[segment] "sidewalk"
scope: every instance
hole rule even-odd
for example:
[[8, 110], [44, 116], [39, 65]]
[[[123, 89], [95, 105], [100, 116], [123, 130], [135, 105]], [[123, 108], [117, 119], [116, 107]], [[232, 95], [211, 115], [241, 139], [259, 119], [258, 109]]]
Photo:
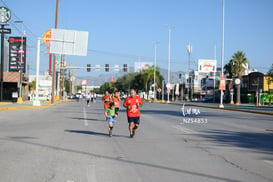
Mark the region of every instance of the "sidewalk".
[[183, 102], [180, 101], [176, 102], [171, 102], [170, 104], [182, 105], [184, 104], [187, 106], [191, 106], [208, 108], [215, 109], [229, 110], [234, 111], [247, 112], [259, 114], [273, 115], [273, 106], [259, 106], [248, 104], [233, 105], [226, 103], [224, 103], [224, 108], [219, 108], [219, 103], [211, 103], [193, 102]]
[[33, 102], [31, 101], [24, 101], [24, 102], [20, 104], [16, 103], [8, 102], [0, 102], [0, 113], [1, 111], [14, 110], [31, 109], [36, 109], [47, 108], [56, 104], [57, 103], [62, 102], [64, 101], [56, 101], [55, 104], [52, 104], [48, 101], [41, 101], [41, 105], [39, 106], [33, 106]]

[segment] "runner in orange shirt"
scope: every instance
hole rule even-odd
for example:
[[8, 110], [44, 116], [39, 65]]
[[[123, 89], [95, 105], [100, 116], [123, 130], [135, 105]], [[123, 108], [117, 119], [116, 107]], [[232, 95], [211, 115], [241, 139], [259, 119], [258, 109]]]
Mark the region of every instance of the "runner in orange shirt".
[[135, 90], [131, 90], [130, 92], [130, 96], [126, 98], [123, 105], [126, 109], [127, 107], [127, 115], [129, 126], [130, 137], [133, 138], [135, 134], [135, 130], [139, 127], [140, 119], [140, 108], [143, 104], [143, 103], [140, 97], [136, 95], [136, 91]]
[[114, 106], [116, 110], [115, 114], [116, 112], [118, 115], [120, 104], [121, 103], [119, 103], [121, 99], [120, 100], [119, 92], [117, 91], [115, 91], [112, 97], [112, 102], [114, 102]]
[[105, 111], [110, 105], [111, 100], [111, 96], [110, 96], [108, 91], [105, 91], [105, 95], [103, 97], [104, 107]]

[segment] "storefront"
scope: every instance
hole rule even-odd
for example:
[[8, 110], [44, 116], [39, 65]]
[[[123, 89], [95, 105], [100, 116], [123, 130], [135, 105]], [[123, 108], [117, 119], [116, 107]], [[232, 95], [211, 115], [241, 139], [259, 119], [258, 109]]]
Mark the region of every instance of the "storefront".
[[[3, 93], [3, 100], [6, 101], [11, 101], [13, 100], [13, 96], [16, 95], [20, 96], [19, 91], [20, 91], [20, 82], [21, 84], [22, 85], [21, 89], [22, 95], [22, 99], [24, 100], [28, 100], [28, 84], [29, 86], [28, 79], [28, 75], [27, 75], [23, 73], [22, 72], [20, 76], [20, 72], [4, 72], [4, 76]], [[17, 95], [12, 93], [16, 93], [17, 91]], [[20, 77], [21, 78], [21, 82], [20, 81]]]

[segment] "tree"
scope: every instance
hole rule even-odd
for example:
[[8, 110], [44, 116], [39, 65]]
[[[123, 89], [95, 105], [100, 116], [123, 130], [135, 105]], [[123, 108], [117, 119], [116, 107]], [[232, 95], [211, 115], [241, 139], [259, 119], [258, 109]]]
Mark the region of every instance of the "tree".
[[80, 85], [76, 86], [76, 88], [77, 92], [82, 90], [82, 86]]
[[29, 83], [29, 90], [32, 91], [36, 89], [36, 80], [33, 80], [33, 81]]
[[[237, 51], [232, 57], [231, 61], [232, 63], [232, 71], [234, 75], [235, 76], [241, 80], [243, 72], [249, 67], [246, 66], [250, 66], [247, 64], [249, 64], [248, 60], [245, 55], [245, 53], [241, 51]], [[240, 85], [241, 84], [237, 85], [237, 103], [235, 104], [240, 104]]]
[[[154, 70], [153, 67], [150, 67], [150, 68], [140, 71], [142, 72], [131, 73], [124, 75], [123, 76], [118, 78], [113, 84], [112, 82], [111, 89], [109, 85], [109, 84], [104, 83], [100, 88], [101, 88], [100, 91], [105, 90], [109, 90], [110, 92], [112, 87], [117, 89], [119, 91], [126, 92], [131, 89], [134, 89], [138, 91], [145, 91], [147, 92], [150, 85], [149, 84], [153, 83], [154, 74]], [[158, 86], [160, 86], [164, 76], [160, 75], [159, 67], [157, 67], [156, 70], [156, 81], [158, 84]]]
[[148, 83], [149, 83], [153, 80], [154, 74], [154, 69], [150, 67], [151, 68], [145, 69], [141, 72], [142, 74], [141, 73], [145, 86], [144, 84], [145, 88], [144, 86], [145, 89], [145, 92], [148, 92]]
[[267, 77], [268, 91], [270, 94], [270, 84], [273, 83], [273, 65], [272, 63], [271, 67], [267, 73]]

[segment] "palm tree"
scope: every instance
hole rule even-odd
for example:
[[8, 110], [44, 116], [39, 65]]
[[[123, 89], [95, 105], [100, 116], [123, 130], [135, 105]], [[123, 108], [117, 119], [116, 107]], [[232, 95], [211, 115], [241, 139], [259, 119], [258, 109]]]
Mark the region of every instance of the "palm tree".
[[[226, 77], [232, 80], [233, 80], [234, 76], [233, 63], [231, 59], [224, 67], [224, 74], [228, 76]], [[232, 84], [232, 81], [229, 81], [229, 85], [228, 83], [229, 87], [227, 88], [231, 88]]]
[[151, 68], [145, 69], [140, 73], [142, 73], [142, 77], [144, 81], [145, 87], [145, 92], [149, 91], [148, 90], [148, 83], [149, 83], [153, 80], [154, 74], [154, 69], [150, 67]]
[[[232, 69], [235, 76], [241, 80], [243, 72], [247, 69], [249, 65], [248, 65], [249, 63], [246, 57], [244, 52], [242, 51], [237, 51], [232, 57], [231, 62], [232, 60]], [[241, 84], [237, 85], [237, 105], [240, 104], [240, 85]]]

